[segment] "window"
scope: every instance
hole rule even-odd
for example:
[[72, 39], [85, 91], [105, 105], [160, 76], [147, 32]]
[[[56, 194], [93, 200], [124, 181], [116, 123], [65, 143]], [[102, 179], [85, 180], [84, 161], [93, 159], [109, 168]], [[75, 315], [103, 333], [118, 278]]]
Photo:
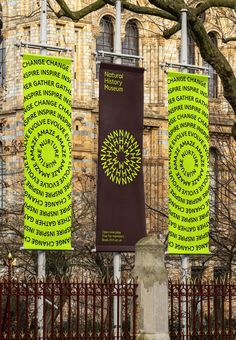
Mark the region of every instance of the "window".
[[223, 279], [225, 279], [228, 273], [228, 269], [225, 267], [214, 267], [214, 280], [220, 282], [222, 282]]
[[74, 127], [75, 131], [79, 131], [80, 123], [80, 122], [77, 118], [74, 123]]
[[[74, 34], [74, 61], [73, 65], [74, 67], [74, 79], [77, 79], [78, 75], [77, 68], [78, 70], [79, 53], [80, 52], [79, 49], [79, 38], [80, 36], [79, 29], [75, 29]], [[77, 85], [75, 81], [74, 87], [77, 87]]]
[[[112, 17], [110, 16], [105, 16], [101, 19], [100, 24], [100, 30], [101, 32], [98, 37], [96, 41], [96, 51], [101, 50], [109, 52], [113, 52], [113, 34], [114, 30], [113, 29]], [[112, 57], [108, 56], [98, 56], [98, 62], [104, 62], [111, 63], [113, 59]], [[99, 66], [97, 63], [96, 75], [98, 79]]]
[[[205, 60], [204, 65], [204, 66], [209, 68], [209, 97], [212, 98], [217, 98], [218, 95], [217, 90], [218, 80], [217, 75], [215, 71], [211, 65], [209, 65]], [[217, 38], [215, 33], [213, 32], [209, 32], [208, 35], [212, 43], [216, 46], [217, 46]]]
[[193, 65], [195, 65], [195, 43], [193, 39], [189, 34], [187, 39], [188, 41], [188, 64]]
[[26, 26], [28, 27], [24, 27], [24, 39], [26, 42], [30, 42], [31, 40], [31, 30], [30, 26]]
[[[125, 37], [124, 41], [122, 45], [122, 53], [131, 55], [135, 55], [137, 56], [139, 52], [139, 37], [138, 28], [136, 23], [135, 20], [131, 20], [127, 22], [125, 30]], [[127, 59], [123, 59], [123, 64], [137, 66], [138, 64], [138, 60]]]
[[60, 24], [56, 24], [56, 38], [57, 40], [56, 45], [62, 47], [64, 44], [65, 46], [65, 42], [64, 31], [65, 26]]
[[1, 30], [2, 28], [2, 7], [0, 3], [0, 84], [2, 87], [5, 83], [6, 79], [6, 53], [5, 42], [3, 38]]
[[[187, 39], [187, 64], [191, 65], [195, 65], [195, 43], [192, 37], [188, 34]], [[181, 46], [179, 49], [179, 61], [181, 64]], [[194, 73], [194, 69], [189, 69], [188, 72], [193, 73]]]
[[3, 40], [0, 45], [0, 82], [2, 87], [5, 84], [6, 80], [6, 52], [5, 43]]
[[2, 7], [1, 2], [0, 4], [0, 43], [2, 43], [3, 39], [2, 31], [3, 25], [2, 9]]
[[195, 282], [201, 281], [204, 268], [205, 267], [199, 266], [192, 266], [191, 269], [191, 279]]

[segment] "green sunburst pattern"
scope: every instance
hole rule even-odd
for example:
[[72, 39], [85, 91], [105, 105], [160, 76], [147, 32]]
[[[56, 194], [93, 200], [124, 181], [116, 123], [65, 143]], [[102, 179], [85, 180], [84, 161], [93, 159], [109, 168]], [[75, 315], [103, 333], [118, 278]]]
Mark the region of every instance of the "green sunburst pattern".
[[137, 141], [133, 135], [128, 131], [119, 129], [121, 130], [115, 130], [109, 133], [102, 143], [100, 161], [101, 159], [101, 164], [106, 176], [114, 183], [121, 185], [125, 185], [131, 183], [135, 179], [138, 174], [141, 167], [141, 151]]

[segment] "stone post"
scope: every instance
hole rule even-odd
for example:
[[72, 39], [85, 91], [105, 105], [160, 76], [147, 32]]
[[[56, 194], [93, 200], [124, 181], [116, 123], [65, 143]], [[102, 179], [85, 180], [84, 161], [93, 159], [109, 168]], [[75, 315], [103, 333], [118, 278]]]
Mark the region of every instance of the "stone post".
[[141, 239], [136, 245], [135, 256], [135, 275], [138, 280], [138, 311], [139, 309], [137, 328], [137, 340], [169, 340], [168, 323], [168, 283], [167, 272], [164, 263], [164, 247], [154, 234]]

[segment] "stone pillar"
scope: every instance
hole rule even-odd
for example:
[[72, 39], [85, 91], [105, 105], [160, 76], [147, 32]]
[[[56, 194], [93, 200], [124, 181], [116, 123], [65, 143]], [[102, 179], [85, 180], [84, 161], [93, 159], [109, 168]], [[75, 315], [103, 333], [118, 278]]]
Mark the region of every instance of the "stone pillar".
[[169, 340], [168, 323], [168, 283], [167, 272], [164, 263], [164, 247], [154, 234], [141, 239], [136, 245], [135, 256], [135, 275], [138, 280], [138, 307], [137, 340]]

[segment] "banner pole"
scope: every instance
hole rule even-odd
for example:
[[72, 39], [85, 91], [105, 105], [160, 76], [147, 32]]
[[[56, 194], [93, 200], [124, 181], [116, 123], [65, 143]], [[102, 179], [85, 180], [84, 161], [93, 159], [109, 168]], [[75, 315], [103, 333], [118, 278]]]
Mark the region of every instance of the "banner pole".
[[[114, 46], [114, 52], [118, 54], [121, 54], [121, 2], [122, 1], [118, 0], [116, 2], [115, 9], [116, 13], [115, 22]], [[114, 305], [113, 309], [114, 315], [114, 335], [121, 335], [121, 307], [120, 309], [121, 304], [119, 300], [118, 296], [114, 296], [114, 300], [113, 301]], [[113, 274], [114, 282], [118, 284], [120, 283], [121, 277], [121, 254], [114, 251], [113, 256]], [[117, 64], [121, 64], [121, 58], [119, 57], [115, 57], [114, 59], [114, 63]]]
[[[120, 54], [120, 56], [122, 51], [121, 44], [121, 1], [119, 0], [117, 0], [116, 3], [115, 9], [116, 11], [115, 25], [114, 42], [114, 53], [116, 54]], [[114, 63], [117, 64], [121, 64], [121, 58], [119, 57], [115, 57], [114, 59]]]
[[[41, 4], [40, 23], [40, 42], [43, 46], [47, 44], [47, 0], [41, 0]], [[46, 252], [44, 251], [38, 251], [38, 279], [40, 280], [45, 278], [46, 274]], [[43, 319], [44, 315], [43, 306], [43, 296], [39, 296], [38, 303], [38, 322], [39, 340], [43, 339]], [[42, 47], [40, 50], [40, 54], [42, 55], [46, 55], [47, 53], [47, 49]]]
[[[181, 53], [180, 58], [181, 58], [180, 62], [183, 66], [188, 64], [188, 43], [187, 22], [187, 9], [182, 9], [181, 12], [181, 25], [182, 23], [181, 30]], [[187, 255], [181, 255], [181, 268], [182, 282], [186, 285], [188, 281], [188, 274], [189, 260], [189, 256]], [[182, 303], [182, 325], [184, 334], [184, 338], [187, 337], [187, 315], [188, 311], [186, 310], [187, 308], [186, 298], [185, 297]], [[187, 72], [187, 68], [183, 68], [182, 72]]]
[[[187, 9], [182, 9], [181, 12], [181, 21], [182, 25], [181, 32], [181, 52], [180, 59], [181, 59], [180, 63], [183, 65], [187, 65], [188, 63], [188, 42], [187, 23]], [[187, 69], [185, 68], [184, 67], [183, 72], [187, 72]]]

